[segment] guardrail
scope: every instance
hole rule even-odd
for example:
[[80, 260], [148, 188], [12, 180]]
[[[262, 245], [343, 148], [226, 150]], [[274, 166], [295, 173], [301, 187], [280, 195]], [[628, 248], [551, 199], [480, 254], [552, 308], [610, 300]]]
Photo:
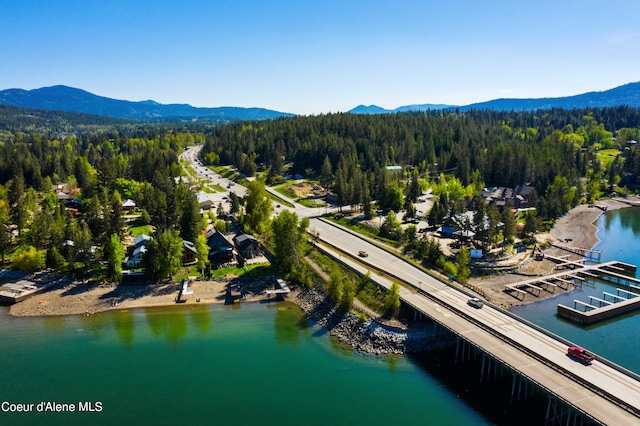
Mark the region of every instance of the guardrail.
[[[618, 406], [635, 415], [640, 417], [640, 407], [629, 406], [623, 401], [578, 376], [536, 353], [519, 343], [500, 333], [495, 329], [473, 318], [466, 313], [452, 306], [388, 271], [383, 271], [379, 268], [367, 263], [368, 267], [392, 277], [402, 283], [418, 290], [418, 293], [446, 308], [494, 336], [525, 353], [540, 362], [560, 373], [571, 378], [576, 382]], [[574, 346], [574, 343], [528, 321], [504, 309], [491, 305], [486, 305], [491, 309], [495, 309], [514, 320], [526, 325], [539, 332], [567, 346]], [[635, 380], [640, 381], [639, 375], [596, 354], [593, 354], [596, 359], [603, 364]], [[547, 391], [559, 399], [570, 405], [570, 403], [541, 384], [537, 383], [529, 377], [521, 373], [516, 367], [512, 366], [492, 354], [491, 356]], [[449, 327], [424, 312], [428, 316], [433, 320], [456, 335], [470, 342], [470, 341]], [[356, 269], [345, 263], [340, 258], [336, 257], [331, 253], [321, 248], [325, 252], [359, 274]], [[353, 235], [366, 241], [369, 240], [346, 228], [340, 227]], [[454, 289], [469, 297], [473, 296], [461, 289]], [[404, 299], [404, 302], [415, 309], [421, 310]], [[357, 258], [353, 254], [347, 253], [348, 257]], [[325, 222], [334, 226], [336, 225], [321, 218]], [[397, 254], [390, 252], [400, 258]], [[582, 414], [591, 417], [586, 413]]]

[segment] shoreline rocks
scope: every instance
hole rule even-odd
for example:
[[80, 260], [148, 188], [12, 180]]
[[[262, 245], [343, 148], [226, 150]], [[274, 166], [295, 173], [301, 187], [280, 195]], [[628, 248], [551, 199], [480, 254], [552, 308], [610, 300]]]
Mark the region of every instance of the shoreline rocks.
[[296, 302], [305, 313], [308, 319], [318, 326], [326, 328], [331, 336], [359, 352], [372, 355], [399, 355], [427, 351], [450, 345], [452, 341], [430, 322], [401, 331], [390, 330], [370, 318], [363, 322], [357, 315], [349, 312], [345, 313], [339, 311], [337, 305], [316, 289], [302, 289], [296, 296]]

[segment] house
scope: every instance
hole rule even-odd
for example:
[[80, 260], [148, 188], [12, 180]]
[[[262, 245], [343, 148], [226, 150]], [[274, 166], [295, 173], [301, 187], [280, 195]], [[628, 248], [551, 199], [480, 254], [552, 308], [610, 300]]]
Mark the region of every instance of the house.
[[197, 258], [197, 250], [194, 243], [186, 240], [182, 240], [183, 247], [182, 264], [185, 265], [191, 264], [195, 262]]
[[214, 262], [223, 263], [227, 263], [233, 261], [234, 255], [234, 250], [233, 246], [220, 231], [213, 227], [208, 229], [205, 235], [209, 249], [209, 259]]
[[139, 268], [145, 253], [148, 251], [146, 246], [152, 238], [151, 236], [143, 234], [136, 236], [133, 241], [135, 243], [131, 249], [130, 247], [131, 253], [125, 260], [126, 268], [132, 269]]
[[534, 187], [526, 185], [520, 185], [514, 189], [505, 187], [496, 187], [486, 188], [479, 193], [480, 197], [488, 204], [495, 204], [500, 210], [504, 208], [508, 201], [511, 200], [516, 208], [525, 208], [529, 206], [528, 201], [531, 194], [535, 191]]
[[123, 210], [127, 211], [134, 210], [136, 207], [136, 202], [131, 199], [126, 199], [122, 204], [122, 206]]
[[138, 247], [134, 248], [132, 254], [125, 259], [125, 261], [127, 268], [132, 269], [138, 268], [141, 266], [142, 260], [144, 256], [147, 251], [146, 245], [141, 245]]
[[251, 259], [258, 256], [262, 254], [259, 241], [254, 237], [250, 235], [246, 234], [239, 234], [234, 237], [234, 242], [237, 249], [241, 256], [247, 259]]
[[214, 201], [209, 198], [208, 194], [202, 191], [201, 191], [197, 193], [197, 200], [201, 209], [207, 210], [213, 208], [215, 204]]

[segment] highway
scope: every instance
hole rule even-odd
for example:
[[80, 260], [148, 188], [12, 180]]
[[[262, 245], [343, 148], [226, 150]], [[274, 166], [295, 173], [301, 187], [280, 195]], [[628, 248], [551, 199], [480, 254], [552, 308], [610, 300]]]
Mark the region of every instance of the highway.
[[[318, 216], [325, 212], [324, 208], [309, 209], [295, 203], [293, 210], [300, 216], [310, 217], [310, 229], [317, 231], [321, 241], [335, 248], [338, 257], [346, 264], [363, 273], [370, 269], [373, 278], [378, 284], [389, 288], [392, 282], [376, 273], [381, 270], [406, 284], [401, 289], [401, 296], [404, 302], [419, 310], [527, 378], [583, 412], [604, 423], [617, 425], [636, 424], [640, 423], [640, 380], [597, 360], [590, 365], [585, 365], [567, 356], [567, 343], [540, 331], [506, 313], [489, 305], [477, 310], [467, 304], [469, 296], [447, 285], [419, 269], [347, 230], [324, 221]], [[198, 146], [185, 150], [185, 158], [193, 162]], [[201, 176], [212, 174], [209, 169], [198, 171], [200, 166], [194, 165]], [[356, 257], [359, 250], [365, 250], [369, 255], [364, 258]], [[232, 189], [239, 193], [243, 190], [237, 183]], [[214, 181], [219, 178], [206, 176]]]

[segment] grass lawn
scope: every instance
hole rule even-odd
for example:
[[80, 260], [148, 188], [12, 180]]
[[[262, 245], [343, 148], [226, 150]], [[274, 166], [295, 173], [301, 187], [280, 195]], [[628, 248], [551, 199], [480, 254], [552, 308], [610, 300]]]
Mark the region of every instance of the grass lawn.
[[217, 269], [212, 269], [211, 274], [213, 278], [223, 278], [227, 276], [261, 277], [269, 275], [274, 275], [278, 273], [277, 268], [273, 265], [267, 262], [268, 263], [255, 264], [247, 265], [241, 268], [235, 266]]
[[128, 229], [132, 236], [135, 237], [143, 234], [150, 235], [151, 233], [151, 226], [143, 223], [141, 217], [139, 217], [128, 224]]
[[286, 181], [286, 183], [272, 187], [281, 194], [286, 197], [294, 200], [298, 198], [296, 194], [293, 191], [289, 190], [290, 183]]
[[323, 215], [323, 218], [333, 222], [337, 223], [358, 233], [369, 237], [376, 240], [397, 248], [401, 246], [399, 242], [385, 238], [380, 237], [378, 234], [378, 229], [361, 222], [352, 223], [350, 219], [344, 217], [336, 219], [334, 215], [330, 214], [331, 215]]
[[616, 156], [620, 154], [620, 151], [616, 149], [609, 149], [605, 150], [601, 150], [597, 152], [596, 157], [600, 162], [604, 168], [609, 168], [615, 159]]
[[293, 204], [292, 204], [277, 196], [269, 192], [268, 195], [273, 201], [282, 205], [284, 205], [288, 207], [294, 207]]

